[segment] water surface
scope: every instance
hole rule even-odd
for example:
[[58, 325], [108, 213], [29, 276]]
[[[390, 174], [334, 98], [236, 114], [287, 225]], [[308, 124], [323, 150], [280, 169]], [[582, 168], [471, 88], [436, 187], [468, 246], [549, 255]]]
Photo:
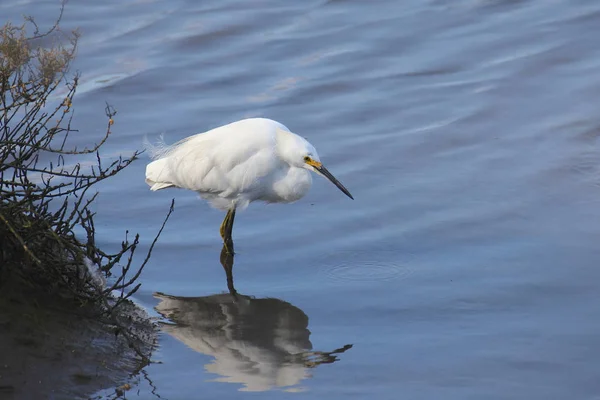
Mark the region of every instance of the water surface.
[[[146, 368], [155, 388], [144, 381], [127, 395], [131, 398], [170, 398], [240, 398], [243, 390], [261, 391], [255, 398], [444, 398], [532, 399], [595, 398], [600, 393], [595, 364], [600, 355], [600, 308], [598, 300], [600, 219], [598, 174], [600, 119], [598, 112], [600, 49], [597, 45], [600, 4], [595, 1], [418, 0], [363, 2], [346, 0], [290, 2], [264, 1], [118, 1], [69, 3], [64, 16], [64, 28], [80, 27], [83, 34], [75, 67], [84, 74], [75, 106], [77, 124], [84, 133], [73, 138], [77, 144], [104, 132], [104, 101], [118, 108], [113, 136], [102, 152], [106, 159], [141, 148], [144, 134], [152, 138], [162, 133], [169, 142], [245, 117], [264, 116], [275, 119], [312, 141], [329, 169], [349, 188], [356, 200], [352, 202], [326, 181], [316, 177], [311, 194], [294, 205], [254, 205], [236, 217], [235, 285], [246, 302], [231, 303], [219, 258], [221, 249], [218, 230], [223, 215], [185, 191], [149, 192], [143, 180], [145, 159], [100, 187], [97, 230], [100, 245], [118, 246], [125, 230], [140, 231], [147, 247], [174, 197], [177, 207], [143, 275], [138, 301], [162, 319], [166, 326], [156, 358], [162, 362]], [[37, 14], [39, 22], [50, 23], [57, 7], [54, 1], [8, 1], [1, 4], [0, 15], [16, 18], [22, 13]], [[330, 363], [306, 365], [301, 355], [338, 350], [348, 343], [354, 345]]]

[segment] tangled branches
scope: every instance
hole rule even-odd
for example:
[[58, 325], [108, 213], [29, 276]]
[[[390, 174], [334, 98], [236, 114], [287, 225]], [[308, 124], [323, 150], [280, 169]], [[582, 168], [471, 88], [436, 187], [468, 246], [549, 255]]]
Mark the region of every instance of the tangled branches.
[[[83, 148], [69, 147], [69, 135], [76, 131], [71, 126], [73, 115], [72, 109], [79, 76], [67, 80], [66, 74], [77, 47], [78, 33], [63, 34], [55, 25], [49, 32], [41, 34], [35, 25], [34, 35], [28, 39], [24, 26], [14, 26], [9, 23], [0, 28], [0, 288], [19, 286], [33, 292], [43, 292], [96, 311], [96, 316], [115, 326], [117, 330], [127, 336], [127, 331], [115, 310], [139, 289], [138, 278], [148, 260], [162, 227], [142, 262], [136, 267], [134, 261], [134, 254], [139, 244], [138, 234], [132, 239], [126, 235], [120, 249], [114, 253], [108, 253], [96, 247], [93, 204], [97, 194], [90, 193], [90, 189], [99, 182], [115, 175], [128, 166], [138, 157], [138, 151], [128, 157], [120, 157], [106, 165], [98, 151], [110, 137], [116, 111], [108, 104], [105, 110], [107, 118], [105, 134], [94, 144]], [[32, 40], [51, 34], [66, 45], [56, 44], [48, 48], [34, 48]], [[172, 205], [162, 226], [173, 211]]]

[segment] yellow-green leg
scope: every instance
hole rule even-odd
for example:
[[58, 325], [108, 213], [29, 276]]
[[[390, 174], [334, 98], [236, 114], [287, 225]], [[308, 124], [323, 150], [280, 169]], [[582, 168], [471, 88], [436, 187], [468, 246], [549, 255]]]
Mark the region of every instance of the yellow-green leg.
[[232, 211], [233, 210], [228, 210], [228, 211], [220, 227], [220, 234], [223, 240], [225, 241], [225, 237], [226, 227], [230, 218]]
[[229, 254], [234, 255], [233, 245], [232, 234], [233, 225], [235, 217], [235, 209], [230, 209], [227, 213], [220, 228], [220, 233], [224, 243], [224, 246]]

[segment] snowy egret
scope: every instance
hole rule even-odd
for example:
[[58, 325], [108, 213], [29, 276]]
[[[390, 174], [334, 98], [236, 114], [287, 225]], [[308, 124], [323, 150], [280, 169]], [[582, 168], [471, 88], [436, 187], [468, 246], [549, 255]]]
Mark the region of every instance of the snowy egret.
[[244, 210], [252, 201], [261, 201], [269, 203], [289, 203], [299, 200], [308, 192], [312, 183], [311, 171], [327, 178], [352, 200], [352, 195], [322, 164], [315, 148], [305, 139], [293, 133], [281, 123], [266, 118], [250, 118], [231, 123], [184, 139], [170, 146], [163, 142], [155, 146], [147, 145], [154, 160], [146, 166], [146, 182], [152, 191], [173, 187], [182, 188], [195, 191], [214, 207], [227, 212], [220, 229], [220, 234], [227, 248], [232, 249], [233, 243], [231, 236], [236, 210]]

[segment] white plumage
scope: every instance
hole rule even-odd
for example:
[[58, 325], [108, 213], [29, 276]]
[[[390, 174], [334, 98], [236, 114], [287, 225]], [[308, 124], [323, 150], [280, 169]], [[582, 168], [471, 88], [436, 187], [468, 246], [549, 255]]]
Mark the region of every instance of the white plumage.
[[272, 203], [289, 203], [302, 198], [310, 189], [312, 182], [310, 170], [326, 177], [351, 198], [350, 194], [322, 165], [316, 150], [308, 141], [292, 132], [281, 123], [266, 118], [252, 118], [238, 121], [184, 139], [170, 146], [160, 142], [158, 146], [147, 145], [154, 160], [146, 166], [146, 182], [153, 191], [174, 187], [192, 190], [198, 193], [214, 207], [223, 210], [233, 211], [246, 208], [251, 201], [262, 201]]

